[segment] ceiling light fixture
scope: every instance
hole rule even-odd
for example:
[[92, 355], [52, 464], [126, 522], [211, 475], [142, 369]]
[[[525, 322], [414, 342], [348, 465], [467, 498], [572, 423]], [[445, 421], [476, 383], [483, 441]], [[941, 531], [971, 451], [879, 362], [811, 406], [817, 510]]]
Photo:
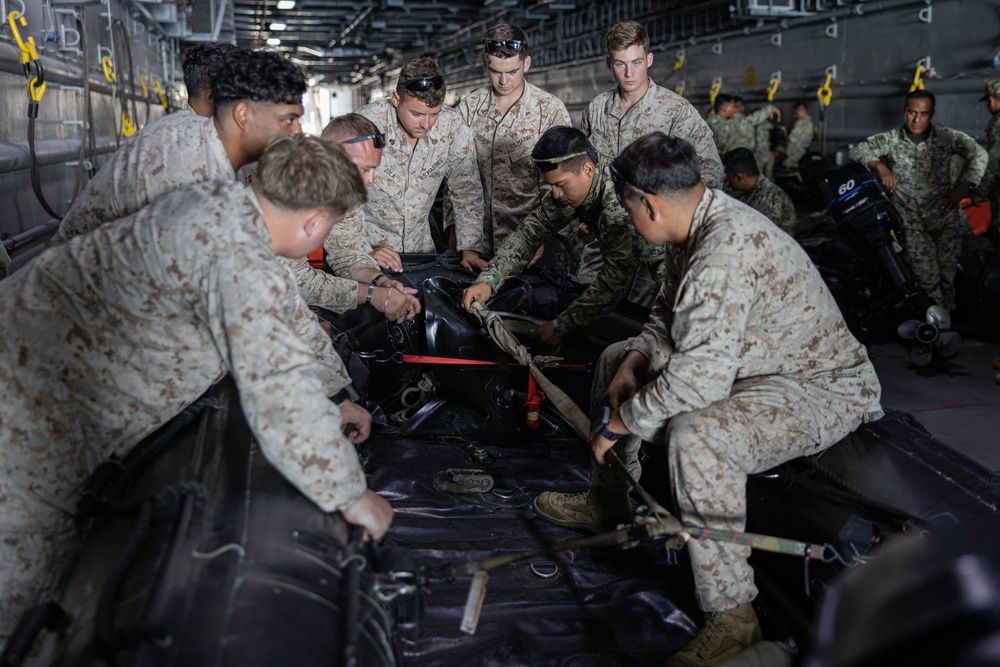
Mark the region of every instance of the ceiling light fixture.
[[282, 22], [272, 22], [269, 27], [269, 30], [274, 31], [283, 31], [287, 29], [287, 24]]
[[267, 44], [270, 46], [278, 46], [282, 43], [280, 39], [275, 37], [272, 37], [267, 39]]
[[297, 0], [279, 0], [277, 4], [277, 10], [289, 10], [294, 9]]

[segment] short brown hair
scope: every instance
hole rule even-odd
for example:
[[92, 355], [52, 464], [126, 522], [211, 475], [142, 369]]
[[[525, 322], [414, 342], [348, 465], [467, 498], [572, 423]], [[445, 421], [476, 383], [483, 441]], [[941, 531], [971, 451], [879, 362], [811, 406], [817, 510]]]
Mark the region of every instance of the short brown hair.
[[377, 134], [381, 132], [373, 121], [358, 113], [351, 113], [332, 118], [322, 132], [321, 137], [329, 141], [342, 142], [349, 139]]
[[441, 106], [445, 100], [446, 86], [443, 82], [439, 89], [431, 88], [425, 91], [410, 91], [403, 86], [407, 82], [424, 78], [441, 77], [443, 81], [443, 73], [435, 58], [427, 56], [423, 56], [414, 59], [405, 64], [400, 71], [399, 77], [397, 81], [396, 92], [401, 96], [408, 96], [417, 99], [429, 107]]
[[[517, 55], [522, 62], [530, 55], [526, 33], [520, 28], [508, 23], [501, 23], [487, 30], [483, 37], [483, 40], [497, 40], [501, 41], [514, 40], [520, 41], [521, 45]], [[488, 54], [484, 48], [482, 54], [482, 58], [484, 65], [488, 66], [488, 57], [494, 54]]]
[[645, 53], [649, 54], [649, 36], [643, 25], [635, 21], [623, 21], [612, 25], [606, 36], [606, 44], [609, 56], [614, 52], [624, 50], [637, 45], [642, 47]]
[[343, 147], [338, 143], [303, 134], [291, 136], [280, 135], [271, 140], [261, 156], [252, 186], [269, 200], [289, 210], [325, 209], [333, 216], [341, 216], [366, 201], [366, 189], [357, 168]]

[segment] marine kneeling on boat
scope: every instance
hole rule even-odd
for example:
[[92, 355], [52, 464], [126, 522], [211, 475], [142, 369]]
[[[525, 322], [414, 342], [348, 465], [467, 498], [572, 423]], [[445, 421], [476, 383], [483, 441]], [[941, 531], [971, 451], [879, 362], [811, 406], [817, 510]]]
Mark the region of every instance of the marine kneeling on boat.
[[677, 269], [676, 253], [672, 249], [647, 243], [632, 228], [615, 192], [609, 170], [611, 159], [600, 154], [580, 130], [570, 127], [557, 126], [546, 131], [532, 149], [531, 158], [541, 178], [550, 188], [538, 205], [502, 243], [495, 256], [473, 285], [463, 291], [462, 302], [465, 309], [471, 312], [473, 302], [484, 303], [497, 292], [508, 278], [521, 272], [529, 265], [539, 248], [575, 218], [595, 231], [603, 262], [596, 278], [579, 297], [554, 319], [539, 326], [532, 334], [546, 344], [555, 345], [563, 338], [605, 315], [626, 297], [639, 264], [645, 264], [650, 275], [660, 282], [676, 275]]
[[[683, 252], [683, 269], [679, 284], [664, 283], [641, 335], [606, 348], [594, 378], [592, 409], [613, 408], [608, 422], [592, 438], [591, 490], [577, 494], [545, 492], [534, 499], [538, 516], [557, 525], [600, 532], [632, 518], [627, 486], [606, 464], [605, 453], [613, 447], [634, 478], [639, 478], [638, 448], [641, 439], [666, 445], [675, 504], [681, 521], [710, 528], [744, 531], [747, 476], [831, 446], [863, 422], [881, 417], [880, 385], [864, 347], [851, 335], [831, 294], [810, 259], [795, 240], [755, 210], [701, 183], [695, 151], [689, 142], [657, 132], [636, 139], [610, 166], [618, 195], [636, 230], [651, 245], [670, 244]], [[706, 615], [705, 625], [690, 645], [669, 660], [668, 665], [714, 665], [761, 640], [761, 631], [751, 603], [757, 594], [747, 546], [694, 540], [687, 543], [699, 607]]]
[[228, 373], [233, 376], [248, 423], [267, 459], [301, 492], [325, 511], [341, 511], [348, 522], [362, 526], [371, 538], [382, 538], [392, 521], [392, 508], [369, 489], [354, 446], [369, 436], [371, 415], [349, 400], [336, 404], [330, 400], [351, 383], [340, 359], [279, 257], [302, 258], [321, 244], [334, 224], [366, 197], [361, 176], [341, 145], [318, 138], [299, 135], [274, 139], [262, 154], [252, 187], [230, 180], [192, 184], [167, 194], [134, 214], [53, 247], [5, 281], [0, 299], [0, 384], [4, 398], [0, 411], [0, 650], [26, 609], [51, 593], [77, 542], [72, 522], [84, 478], [113, 453], [122, 455], [185, 408]]

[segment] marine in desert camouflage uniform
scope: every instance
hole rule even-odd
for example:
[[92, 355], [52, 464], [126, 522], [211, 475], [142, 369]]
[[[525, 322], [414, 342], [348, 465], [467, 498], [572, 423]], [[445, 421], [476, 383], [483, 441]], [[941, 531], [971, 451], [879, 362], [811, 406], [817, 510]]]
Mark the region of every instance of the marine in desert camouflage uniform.
[[[684, 271], [676, 291], [664, 289], [641, 335], [606, 350], [598, 377], [608, 384], [599, 402], [614, 408], [604, 431], [620, 439], [616, 451], [637, 476], [638, 437], [667, 445], [671, 479], [681, 521], [712, 528], [744, 530], [747, 475], [829, 447], [866, 420], [880, 417], [880, 386], [863, 346], [850, 334], [831, 295], [812, 262], [799, 245], [764, 217], [700, 182], [692, 145], [656, 132], [634, 143], [616, 159], [617, 185], [635, 228], [651, 244], [665, 243], [683, 248]], [[750, 602], [757, 595], [747, 547], [694, 539], [688, 544], [699, 607], [708, 614], [706, 626], [692, 644], [667, 665], [712, 664], [760, 640], [760, 630]], [[600, 468], [614, 441], [599, 433], [591, 439], [595, 488], [583, 494], [543, 493], [534, 500], [538, 516], [561, 525], [599, 531], [631, 516], [625, 484]], [[609, 366], [621, 363], [614, 374]]]
[[193, 113], [203, 117], [213, 117], [215, 108], [214, 99], [212, 95], [212, 84], [220, 73], [226, 57], [241, 52], [241, 47], [225, 43], [205, 43], [194, 45], [185, 52], [182, 68], [184, 82], [188, 97], [185, 107], [179, 112], [169, 115], [174, 116], [184, 113]]
[[[937, 304], [950, 311], [955, 307], [954, 279], [963, 242], [972, 235], [968, 221], [960, 207], [961, 200], [971, 188], [981, 180], [988, 161], [986, 151], [965, 133], [931, 123], [935, 106], [934, 95], [927, 90], [917, 90], [906, 95], [904, 125], [888, 132], [873, 135], [850, 150], [850, 158], [876, 171], [903, 220], [904, 248], [909, 263], [921, 287]], [[954, 155], [966, 161], [955, 185], [950, 182], [948, 165]]]
[[[83, 479], [112, 454], [126, 455], [131, 447], [175, 416], [226, 375], [233, 375], [249, 425], [267, 459], [301, 492], [325, 511], [342, 510], [347, 521], [361, 524], [377, 539], [392, 521], [389, 504], [368, 490], [355, 447], [370, 431], [370, 414], [348, 400], [337, 406], [327, 398], [350, 384], [342, 363], [313, 314], [309, 312], [277, 255], [301, 257], [321, 242], [331, 223], [363, 198], [363, 185], [348, 156], [334, 144], [301, 135], [276, 140], [262, 156], [253, 189], [234, 181], [212, 181], [179, 188], [131, 216], [48, 250], [6, 281], [0, 303], [6, 315], [0, 323], [0, 380], [5, 398], [0, 405], [0, 535], [0, 643], [6, 640], [22, 612], [50, 590], [74, 544], [73, 517]], [[349, 423], [358, 430], [350, 439], [342, 434]]]
[[737, 148], [722, 156], [727, 180], [736, 198], [762, 214], [788, 233], [793, 234], [797, 221], [795, 207], [790, 197], [780, 188], [769, 180], [759, 171], [754, 154], [746, 148]]
[[463, 304], [468, 311], [473, 301], [486, 302], [503, 284], [508, 277], [516, 275], [526, 267], [540, 245], [560, 230], [574, 217], [595, 230], [604, 262], [597, 277], [578, 298], [553, 320], [536, 329], [536, 335], [544, 342], [553, 344], [612, 310], [624, 297], [640, 262], [647, 265], [658, 284], [675, 272], [672, 253], [669, 261], [665, 260], [665, 247], [649, 245], [635, 233], [618, 201], [608, 169], [609, 159], [599, 155], [580, 130], [568, 127], [557, 127], [546, 131], [531, 154], [542, 173], [542, 178], [553, 187], [539, 205], [505, 241], [487, 268], [463, 294]]
[[384, 130], [386, 138], [379, 178], [371, 188], [365, 208], [365, 219], [372, 247], [388, 247], [398, 253], [433, 253], [437, 252], [431, 231], [429, 215], [442, 183], [447, 179], [449, 199], [454, 211], [455, 222], [452, 228], [454, 246], [462, 255], [462, 265], [469, 269], [486, 267], [486, 262], [478, 256], [483, 248], [483, 194], [471, 131], [456, 110], [443, 106], [446, 88], [443, 74], [434, 58], [420, 57], [404, 65], [391, 98], [377, 101], [356, 110]]
[[[656, 84], [647, 74], [655, 56], [649, 50], [649, 37], [644, 27], [636, 21], [622, 21], [612, 26], [606, 35], [607, 65], [616, 80], [616, 87], [598, 95], [584, 108], [581, 128], [601, 154], [613, 158], [634, 140], [647, 133], [658, 130], [685, 139], [695, 145], [705, 183], [712, 187], [720, 187], [724, 181], [719, 154], [714, 145], [712, 131], [694, 107], [681, 96]], [[589, 283], [601, 268], [601, 257], [592, 238], [582, 253], [577, 279]], [[631, 300], [644, 305], [650, 305], [659, 285], [640, 268]]]
[[60, 242], [88, 232], [105, 223], [130, 215], [169, 192], [182, 186], [214, 179], [236, 179], [238, 170], [258, 159], [271, 137], [301, 132], [299, 119], [303, 112], [301, 98], [306, 89], [305, 78], [295, 65], [273, 53], [241, 50], [225, 57], [219, 74], [211, 84], [216, 114], [211, 118], [190, 114], [172, 121], [152, 123], [128, 140], [97, 173], [64, 217], [54, 240]]
[[570, 118], [563, 101], [524, 80], [532, 64], [526, 34], [519, 28], [509, 24], [500, 24], [489, 29], [484, 35], [482, 56], [491, 84], [467, 95], [456, 108], [471, 129], [476, 149], [479, 172], [484, 194], [484, 251], [489, 257], [537, 205], [547, 189], [539, 181], [538, 173], [531, 160], [531, 152], [539, 137], [551, 127], [571, 125]]
[[[383, 273], [373, 253], [389, 256], [395, 270], [402, 270], [399, 256], [388, 249], [373, 250], [368, 242], [364, 224], [364, 207], [359, 205], [331, 229], [323, 244], [329, 272], [312, 267], [306, 258], [284, 260], [294, 274], [302, 296], [310, 306], [317, 306], [339, 313], [367, 304], [397, 323], [414, 318], [420, 311], [420, 302], [415, 298], [416, 290], [388, 277]], [[360, 114], [352, 113], [332, 119], [322, 133], [324, 139], [340, 143], [353, 161], [366, 187], [375, 181], [375, 172], [380, 163], [385, 137], [373, 123]]]

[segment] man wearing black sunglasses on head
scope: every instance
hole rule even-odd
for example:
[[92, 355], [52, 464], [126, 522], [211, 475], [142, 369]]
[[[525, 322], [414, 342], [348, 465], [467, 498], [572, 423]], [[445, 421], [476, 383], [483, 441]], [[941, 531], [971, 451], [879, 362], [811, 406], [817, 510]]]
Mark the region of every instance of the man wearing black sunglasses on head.
[[[397, 272], [402, 270], [399, 255], [387, 248], [373, 248], [367, 237], [363, 205], [349, 212], [343, 220], [332, 227], [323, 244], [329, 273], [312, 267], [306, 258], [286, 260], [294, 274], [301, 294], [306, 303], [340, 313], [368, 304], [398, 324], [420, 313], [420, 303], [414, 295], [416, 290], [405, 287], [382, 272], [380, 261]], [[370, 120], [355, 112], [332, 119], [322, 133], [322, 138], [340, 144], [351, 158], [367, 188], [375, 182], [375, 171], [381, 160], [385, 137]]]
[[384, 130], [385, 140], [379, 178], [369, 190], [364, 216], [373, 246], [386, 247], [397, 253], [437, 253], [431, 230], [429, 216], [438, 191], [446, 178], [455, 222], [450, 228], [452, 249], [461, 251], [462, 265], [468, 269], [483, 269], [487, 263], [478, 256], [483, 246], [483, 198], [471, 132], [456, 110], [444, 107], [446, 85], [442, 73], [434, 58], [420, 57], [404, 65], [391, 98], [370, 103], [357, 111]]
[[547, 188], [539, 183], [538, 174], [530, 158], [533, 147], [543, 132], [552, 127], [572, 125], [563, 101], [524, 80], [532, 64], [525, 32], [512, 24], [503, 23], [488, 29], [482, 41], [482, 59], [492, 85], [473, 91], [459, 103], [458, 110], [472, 130], [484, 194], [484, 246], [486, 254], [492, 256], [503, 241], [538, 204]]
[[463, 294], [463, 306], [471, 311], [473, 301], [486, 302], [510, 276], [518, 274], [526, 267], [538, 248], [575, 218], [595, 230], [604, 262], [599, 274], [582, 295], [554, 319], [540, 326], [532, 334], [549, 345], [557, 344], [562, 338], [607, 314], [626, 296], [633, 276], [642, 262], [659, 283], [672, 282], [672, 276], [679, 274], [678, 252], [672, 250], [668, 257], [663, 246], [650, 245], [636, 233], [619, 201], [609, 169], [610, 160], [599, 154], [579, 129], [559, 126], [546, 131], [533, 149], [532, 159], [543, 181], [551, 187], [537, 208], [527, 216], [501, 246], [487, 268]]

